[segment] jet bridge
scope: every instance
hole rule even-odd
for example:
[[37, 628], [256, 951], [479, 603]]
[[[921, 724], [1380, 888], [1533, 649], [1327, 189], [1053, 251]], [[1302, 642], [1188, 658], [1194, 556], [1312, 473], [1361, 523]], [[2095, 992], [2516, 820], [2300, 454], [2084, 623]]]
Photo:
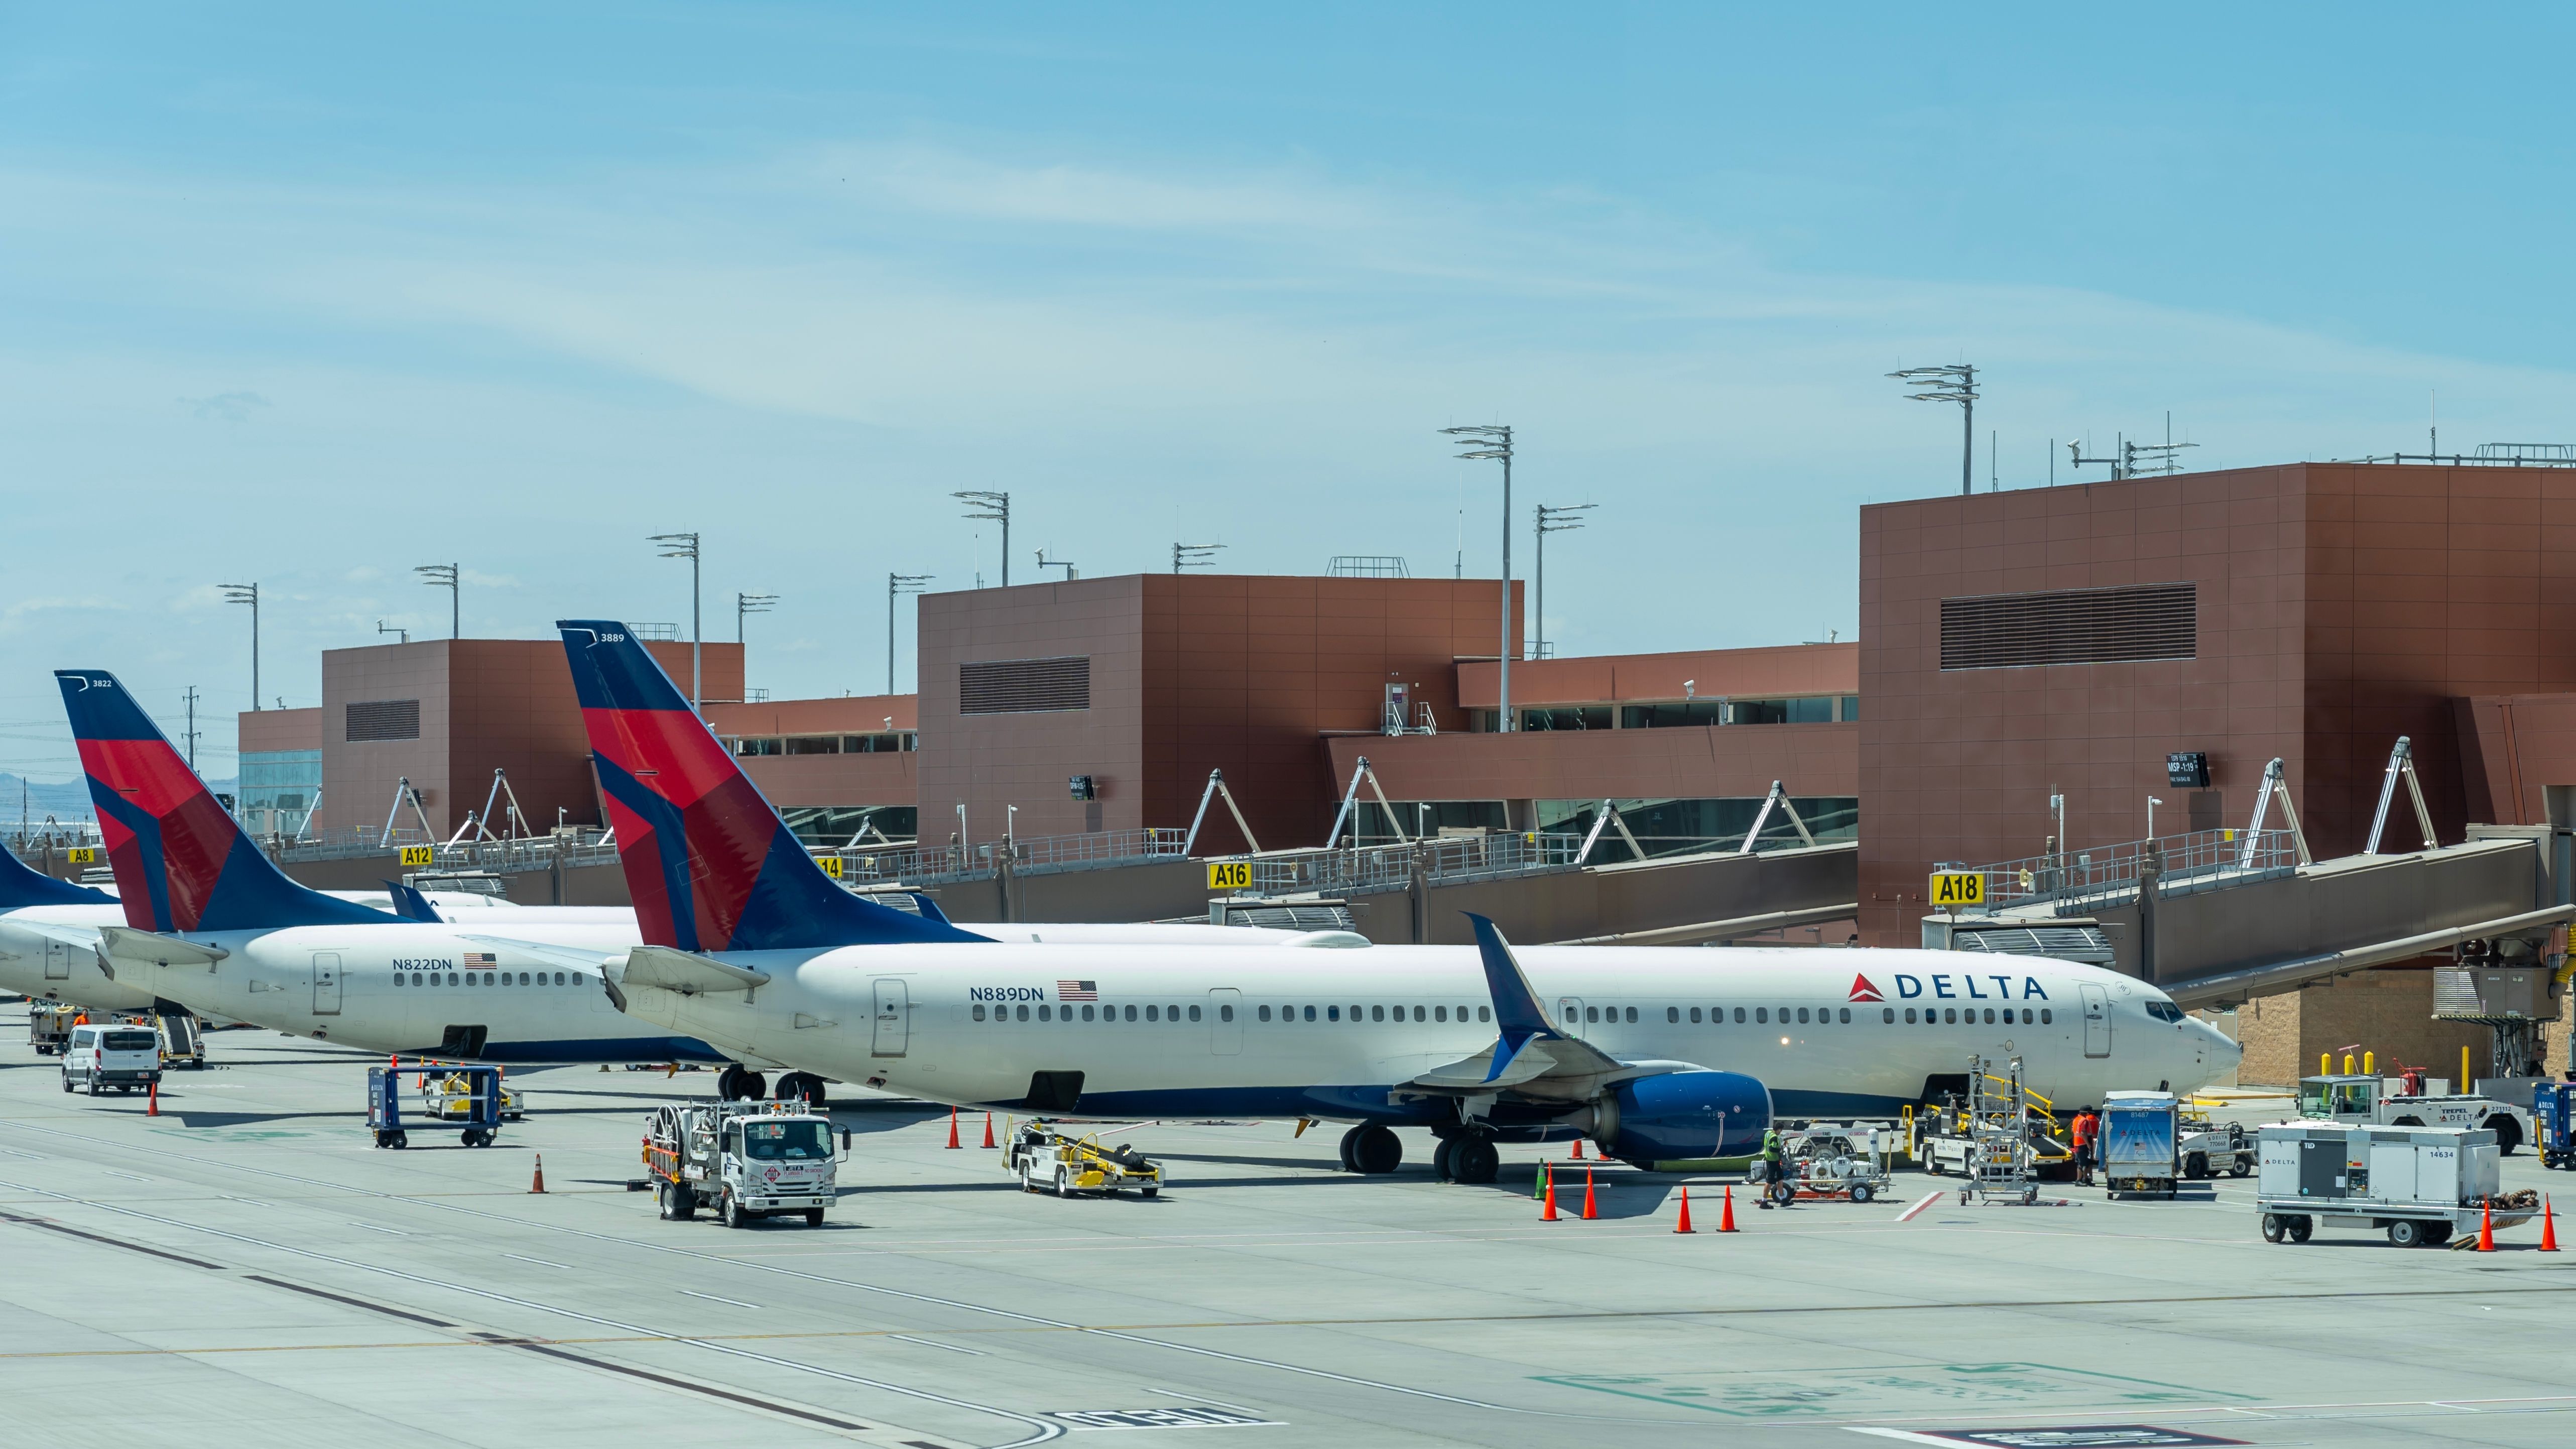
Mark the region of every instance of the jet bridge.
[[[2551, 827], [2471, 825], [2462, 844], [2436, 844], [2403, 739], [2392, 761], [2366, 852], [2322, 861], [2311, 859], [2275, 760], [2267, 771], [2262, 804], [2250, 829], [2204, 831], [1963, 869], [1951, 874], [1974, 876], [1982, 904], [1925, 917], [1922, 939], [1926, 948], [2037, 954], [2106, 964], [2166, 990], [2185, 1007], [2223, 1007], [2373, 967], [2447, 952], [2465, 965], [2522, 964], [2558, 977], [2566, 964], [2575, 832]], [[2408, 788], [2424, 848], [2386, 853], [2378, 849], [2400, 781]], [[2278, 798], [2286, 828], [2265, 829], [2266, 808]]]

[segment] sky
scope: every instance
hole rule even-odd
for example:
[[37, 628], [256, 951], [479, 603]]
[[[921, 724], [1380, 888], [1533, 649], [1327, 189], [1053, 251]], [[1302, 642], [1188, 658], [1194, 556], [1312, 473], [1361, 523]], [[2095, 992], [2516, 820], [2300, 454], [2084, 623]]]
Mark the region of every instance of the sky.
[[[1529, 578], [1532, 505], [1595, 503], [1582, 530], [1550, 537], [1545, 635], [1565, 655], [1853, 637], [1858, 506], [1957, 488], [1962, 419], [1885, 379], [1898, 367], [1976, 364], [1976, 486], [2073, 482], [2064, 443], [2173, 435], [2195, 468], [2422, 451], [2437, 407], [2443, 447], [2571, 439], [2568, 90], [2558, 72], [2576, 13], [2535, 7], [1982, 7], [1964, 16], [1890, 7], [1183, 5], [901, 7], [836, 4], [38, 5], [0, 8], [0, 770], [59, 780], [76, 772], [50, 669], [109, 667], [167, 721], [197, 689], [207, 774], [231, 774], [231, 713], [251, 703], [249, 617], [218, 586], [260, 585], [262, 703], [318, 704], [320, 650], [444, 633], [448, 606], [411, 569], [457, 562], [466, 634], [545, 638], [557, 616], [688, 623], [690, 578], [647, 535], [702, 533], [706, 637], [734, 638], [737, 592], [779, 596], [748, 623], [751, 683], [779, 698], [885, 689], [888, 572], [933, 574], [936, 591], [1000, 582], [1000, 538], [948, 495], [964, 488], [1012, 493], [1011, 580], [1036, 578], [1038, 549], [1093, 576], [1169, 568], [1173, 542], [1216, 543], [1226, 572], [1319, 574], [1335, 554], [1400, 555], [1416, 575], [1495, 576], [1503, 523], [1496, 465], [1454, 459], [1444, 425], [1514, 427], [1513, 566]], [[894, 671], [912, 685], [907, 602]]]

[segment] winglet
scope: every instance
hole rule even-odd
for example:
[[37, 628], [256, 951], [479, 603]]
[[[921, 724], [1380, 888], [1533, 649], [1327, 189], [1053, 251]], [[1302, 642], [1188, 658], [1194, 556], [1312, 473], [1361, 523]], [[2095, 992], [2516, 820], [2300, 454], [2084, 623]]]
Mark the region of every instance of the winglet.
[[30, 906], [75, 905], [116, 905], [116, 897], [105, 892], [43, 874], [28, 866], [4, 847], [0, 847], [0, 911]]
[[441, 923], [443, 919], [421, 891], [410, 885], [392, 880], [384, 880], [395, 913], [405, 919], [426, 923]]
[[920, 913], [924, 918], [944, 924], [951, 924], [950, 920], [940, 908], [933, 897], [928, 892], [913, 891], [905, 893], [914, 901]]
[[1496, 924], [1488, 917], [1467, 911], [1475, 933], [1501, 1035], [1518, 1050], [1513, 1038], [1535, 1035], [1553, 1037], [1559, 1034], [1550, 1029], [1544, 1010]]

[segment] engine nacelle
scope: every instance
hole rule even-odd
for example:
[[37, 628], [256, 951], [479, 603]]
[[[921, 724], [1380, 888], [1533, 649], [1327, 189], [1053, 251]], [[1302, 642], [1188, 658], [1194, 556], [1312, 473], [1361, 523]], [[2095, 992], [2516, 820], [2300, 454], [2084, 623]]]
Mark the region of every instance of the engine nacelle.
[[1694, 1071], [1663, 1074], [1620, 1082], [1592, 1108], [1592, 1131], [1604, 1151], [1617, 1158], [1644, 1167], [1656, 1162], [1742, 1155], [1757, 1151], [1771, 1119], [1771, 1096], [1763, 1083], [1748, 1075], [1722, 1071]]

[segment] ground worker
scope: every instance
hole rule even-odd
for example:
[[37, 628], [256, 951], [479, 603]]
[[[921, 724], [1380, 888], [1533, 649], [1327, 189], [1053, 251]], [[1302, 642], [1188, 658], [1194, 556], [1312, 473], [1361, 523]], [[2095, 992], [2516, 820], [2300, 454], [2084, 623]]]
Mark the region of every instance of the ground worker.
[[85, 1010], [76, 1014], [71, 1023], [75, 1026], [90, 1025], [90, 1020]]
[[[1784, 1152], [1781, 1138], [1776, 1128], [1766, 1128], [1760, 1154], [1762, 1166], [1760, 1180], [1766, 1184], [1780, 1181], [1784, 1174]], [[1757, 1207], [1764, 1209], [1774, 1206], [1767, 1192], [1757, 1197]]]
[[2093, 1181], [2094, 1143], [2098, 1128], [2098, 1118], [2090, 1107], [2078, 1109], [2072, 1119], [2070, 1128], [2077, 1179], [2082, 1184], [2091, 1185]]

